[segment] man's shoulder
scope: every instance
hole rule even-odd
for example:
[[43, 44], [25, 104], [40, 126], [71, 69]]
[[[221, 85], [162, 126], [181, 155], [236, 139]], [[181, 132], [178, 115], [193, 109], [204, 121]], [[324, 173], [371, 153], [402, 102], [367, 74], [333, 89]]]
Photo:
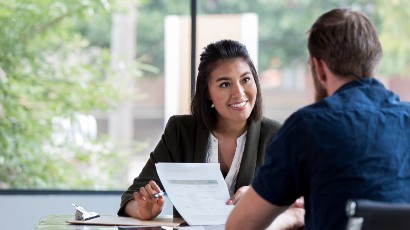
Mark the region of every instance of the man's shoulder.
[[308, 127], [312, 126], [315, 122], [319, 121], [318, 116], [321, 114], [320, 109], [315, 108], [317, 104], [313, 104], [301, 108], [291, 114], [284, 122], [280, 130], [287, 133], [292, 132], [299, 133], [307, 131], [309, 129]]

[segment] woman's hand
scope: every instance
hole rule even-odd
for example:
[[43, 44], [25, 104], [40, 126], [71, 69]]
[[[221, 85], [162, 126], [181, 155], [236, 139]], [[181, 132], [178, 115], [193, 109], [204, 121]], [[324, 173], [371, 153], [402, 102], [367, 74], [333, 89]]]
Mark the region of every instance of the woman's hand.
[[225, 203], [228, 205], [232, 205], [236, 204], [239, 200], [245, 193], [249, 188], [249, 186], [244, 186], [240, 188], [236, 191], [236, 193]]
[[304, 218], [305, 214], [304, 203], [304, 198], [300, 196], [293, 204], [277, 217], [267, 229], [268, 230], [290, 230], [299, 229], [303, 227], [304, 227]]
[[155, 181], [151, 180], [148, 184], [140, 188], [139, 192], [134, 192], [133, 195], [135, 199], [127, 203], [125, 208], [125, 212], [130, 216], [145, 220], [148, 220], [154, 218], [160, 214], [164, 205], [164, 197], [155, 198], [153, 195], [161, 191], [160, 187], [156, 183]]

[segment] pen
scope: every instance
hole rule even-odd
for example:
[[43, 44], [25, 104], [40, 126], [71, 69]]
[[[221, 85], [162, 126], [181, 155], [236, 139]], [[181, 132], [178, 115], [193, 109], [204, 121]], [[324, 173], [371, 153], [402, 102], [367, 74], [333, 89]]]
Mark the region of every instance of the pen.
[[166, 193], [166, 192], [161, 191], [161, 192], [154, 194], [154, 197], [157, 198], [161, 197], [167, 194]]

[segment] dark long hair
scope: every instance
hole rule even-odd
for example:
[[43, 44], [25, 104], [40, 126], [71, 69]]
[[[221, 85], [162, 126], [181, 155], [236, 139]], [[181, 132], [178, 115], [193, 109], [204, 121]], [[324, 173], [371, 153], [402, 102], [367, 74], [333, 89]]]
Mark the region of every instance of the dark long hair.
[[248, 120], [260, 120], [262, 117], [262, 100], [259, 79], [256, 69], [245, 46], [237, 41], [231, 40], [221, 40], [214, 43], [212, 43], [206, 46], [200, 56], [200, 61], [196, 83], [196, 90], [191, 105], [191, 112], [196, 118], [201, 125], [211, 131], [215, 129], [217, 116], [216, 115], [216, 110], [211, 108], [211, 102], [209, 99], [208, 83], [211, 72], [216, 68], [218, 61], [239, 58], [243, 59], [249, 66], [257, 88], [257, 94], [255, 104]]

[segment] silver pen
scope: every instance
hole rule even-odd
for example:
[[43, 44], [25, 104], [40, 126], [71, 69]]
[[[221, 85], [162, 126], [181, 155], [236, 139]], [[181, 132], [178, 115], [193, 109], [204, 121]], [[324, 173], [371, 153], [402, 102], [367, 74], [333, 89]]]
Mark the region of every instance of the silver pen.
[[154, 195], [155, 198], [159, 198], [167, 194], [165, 193], [167, 192], [162, 191], [160, 192], [159, 192], [155, 194]]

